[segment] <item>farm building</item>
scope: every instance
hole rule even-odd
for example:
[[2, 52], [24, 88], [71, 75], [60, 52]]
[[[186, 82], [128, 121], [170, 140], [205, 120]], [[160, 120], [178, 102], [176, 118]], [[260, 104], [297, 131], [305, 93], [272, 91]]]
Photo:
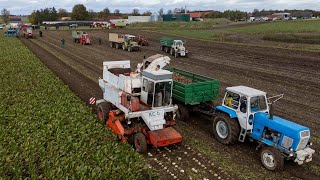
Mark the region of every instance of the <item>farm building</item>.
[[290, 13], [276, 13], [272, 14], [272, 16], [273, 20], [277, 20], [275, 19], [281, 20], [288, 19], [290, 17]]
[[208, 10], [206, 11], [191, 11], [176, 13], [179, 14], [186, 14], [190, 15], [190, 20], [196, 21], [197, 20], [202, 19], [200, 18], [206, 15], [215, 12], [212, 10]]
[[189, 22], [190, 20], [190, 14], [166, 14], [168, 15], [163, 15], [163, 21], [174, 21], [185, 22]]
[[133, 23], [142, 22], [151, 22], [151, 16], [128, 16], [128, 22], [129, 24]]

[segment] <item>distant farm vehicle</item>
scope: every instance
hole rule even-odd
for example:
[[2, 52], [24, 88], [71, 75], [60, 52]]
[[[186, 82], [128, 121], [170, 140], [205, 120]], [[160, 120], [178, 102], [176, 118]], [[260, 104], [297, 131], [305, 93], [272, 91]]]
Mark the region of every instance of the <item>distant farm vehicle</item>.
[[0, 25], [0, 29], [3, 30], [3, 25]]
[[78, 26], [78, 24], [73, 24], [69, 25], [69, 28], [77, 28]]
[[23, 36], [28, 39], [29, 38], [35, 38], [34, 34], [33, 33], [33, 28], [31, 27], [26, 27], [28, 28], [23, 28]]
[[[219, 83], [217, 80], [185, 71], [174, 68], [166, 69], [173, 72], [173, 85], [172, 94], [173, 102], [178, 104], [177, 119], [184, 121], [188, 119], [191, 111], [195, 111], [206, 115], [213, 120], [212, 130], [215, 137], [219, 142], [226, 145], [230, 145], [239, 141], [244, 142], [246, 138], [250, 140], [258, 143], [257, 148], [262, 148], [261, 155], [261, 162], [266, 169], [273, 171], [281, 171], [284, 167], [284, 160], [292, 160], [300, 165], [301, 164], [312, 161], [312, 155], [316, 152], [309, 147], [313, 144], [309, 141], [311, 136], [310, 129], [301, 125], [295, 123], [273, 115], [273, 109], [274, 103], [284, 96], [282, 95], [267, 98], [266, 93], [259, 90], [244, 86], [236, 86], [227, 88], [221, 105], [215, 107], [213, 101], [219, 97]], [[152, 62], [152, 60], [146, 59], [143, 66]]]
[[10, 29], [6, 31], [4, 35], [6, 37], [16, 37], [17, 35], [16, 30], [11, 29], [10, 31]]
[[136, 72], [131, 72], [130, 61], [111, 61], [103, 63], [103, 79], [99, 79], [99, 85], [103, 92], [103, 99], [96, 101], [98, 116], [102, 124], [106, 124], [123, 142], [128, 142], [132, 143], [137, 151], [141, 153], [146, 153], [148, 143], [156, 148], [163, 147], [178, 143], [182, 141], [182, 137], [179, 132], [174, 129], [175, 121], [175, 111], [179, 107], [172, 105], [171, 95], [173, 86], [172, 79], [172, 72], [161, 69], [170, 62], [170, 58], [161, 56], [140, 73], [139, 67]]
[[148, 46], [149, 44], [147, 40], [146, 41], [145, 36], [141, 35], [139, 35], [135, 37], [135, 41], [139, 44], [137, 45], [144, 46]]
[[81, 40], [83, 36], [81, 35], [88, 35], [88, 33], [84, 31], [72, 31], [72, 37], [74, 42], [76, 43], [80, 43]]
[[80, 40], [80, 44], [85, 45], [90, 45], [91, 44], [91, 40], [89, 34], [82, 34]]
[[113, 33], [109, 33], [109, 37], [110, 45], [112, 48], [116, 48], [118, 49], [122, 48], [124, 50], [128, 50], [129, 52], [133, 51], [137, 51], [141, 50], [140, 47], [137, 42], [134, 41], [135, 36], [129, 35], [124, 35]]
[[126, 23], [122, 22], [113, 22], [115, 23], [110, 23], [110, 30], [112, 28], [117, 29], [126, 27]]
[[188, 51], [185, 49], [184, 44], [182, 40], [178, 40], [171, 38], [166, 37], [162, 37], [161, 39], [160, 37], [160, 47], [161, 51], [165, 51], [165, 52], [169, 53], [175, 57], [183, 56], [183, 57], [188, 55]]

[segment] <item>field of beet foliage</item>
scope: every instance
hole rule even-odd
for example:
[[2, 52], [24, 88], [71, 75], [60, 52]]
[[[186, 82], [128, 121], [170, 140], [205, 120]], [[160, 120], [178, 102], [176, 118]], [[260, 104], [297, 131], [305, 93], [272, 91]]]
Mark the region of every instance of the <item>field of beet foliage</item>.
[[0, 35], [0, 82], [0, 177], [16, 178], [49, 179], [76, 178], [91, 179], [95, 178], [110, 179], [146, 179], [154, 174], [147, 167], [144, 159], [127, 144], [119, 143], [110, 131], [98, 125], [96, 117], [86, 105], [58, 78], [28, 49], [16, 38], [6, 38]]

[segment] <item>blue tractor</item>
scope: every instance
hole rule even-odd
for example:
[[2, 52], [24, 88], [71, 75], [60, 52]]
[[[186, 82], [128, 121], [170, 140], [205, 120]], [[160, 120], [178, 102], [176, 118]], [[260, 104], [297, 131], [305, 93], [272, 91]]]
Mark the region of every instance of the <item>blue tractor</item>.
[[17, 37], [19, 33], [22, 26], [22, 24], [20, 24], [16, 27], [18, 28], [11, 28], [6, 31], [4, 35], [6, 37]]
[[[283, 95], [267, 98], [265, 92], [245, 86], [235, 86], [233, 87], [228, 87], [223, 100], [222, 105], [215, 108], [216, 115], [213, 121], [213, 132], [216, 139], [221, 143], [227, 145], [233, 144], [239, 141], [244, 142], [246, 138], [258, 142], [258, 148], [262, 147], [261, 156], [261, 161], [265, 168], [272, 171], [281, 171], [284, 167], [284, 160], [292, 160], [300, 165], [306, 162], [312, 161], [312, 155], [316, 152], [309, 147], [313, 144], [309, 141], [310, 137], [310, 129], [306, 127], [273, 115], [272, 104], [284, 96]], [[270, 102], [273, 98], [274, 102]]]

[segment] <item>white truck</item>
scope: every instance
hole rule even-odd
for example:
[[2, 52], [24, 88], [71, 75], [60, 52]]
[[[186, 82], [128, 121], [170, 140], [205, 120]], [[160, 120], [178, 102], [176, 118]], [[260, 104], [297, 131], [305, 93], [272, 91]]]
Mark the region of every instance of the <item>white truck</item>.
[[142, 65], [140, 65], [135, 72], [131, 72], [130, 60], [122, 61], [108, 61], [103, 63], [103, 79], [99, 79], [99, 85], [103, 92], [103, 99], [96, 101], [98, 116], [102, 124], [106, 124], [122, 141], [133, 143], [137, 151], [143, 153], [147, 151], [147, 144], [150, 144], [156, 148], [178, 143], [182, 141], [182, 136], [173, 127], [175, 124], [175, 114], [178, 107], [172, 104], [172, 91], [173, 87], [172, 76], [172, 72], [161, 69], [170, 62], [170, 58], [166, 56], [158, 55], [150, 57], [155, 60], [141, 71]]

